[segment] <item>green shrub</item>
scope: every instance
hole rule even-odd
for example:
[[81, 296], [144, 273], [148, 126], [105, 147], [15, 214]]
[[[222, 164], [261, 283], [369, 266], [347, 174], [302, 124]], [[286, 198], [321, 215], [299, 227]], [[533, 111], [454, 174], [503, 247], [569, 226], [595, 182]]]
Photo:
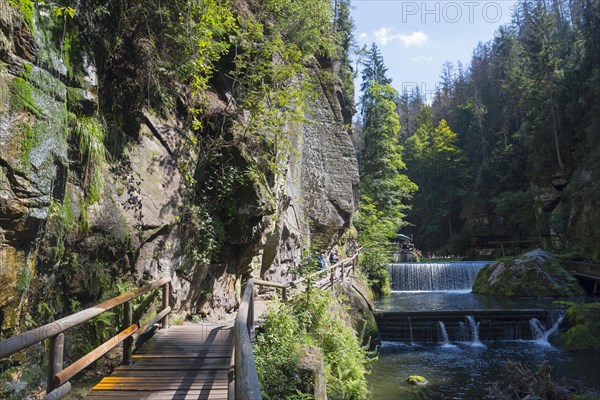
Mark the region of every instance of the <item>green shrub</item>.
[[261, 331], [257, 337], [255, 349], [256, 362], [265, 399], [284, 399], [298, 397], [304, 388], [302, 383], [308, 379], [298, 368], [299, 350], [302, 345], [309, 345], [320, 349], [324, 356], [328, 398], [333, 399], [364, 399], [369, 396], [365, 376], [371, 361], [366, 350], [361, 347], [359, 339], [354, 331], [346, 325], [342, 317], [345, 313], [344, 308], [330, 292], [311, 290], [297, 297], [289, 304], [276, 303], [267, 315]]
[[300, 331], [297, 318], [292, 314], [290, 308], [284, 304], [278, 303], [269, 310], [255, 343], [255, 359], [262, 390], [265, 400], [274, 399], [283, 399], [295, 393], [301, 384], [298, 366], [299, 357], [298, 352], [299, 341], [305, 339], [299, 335]]

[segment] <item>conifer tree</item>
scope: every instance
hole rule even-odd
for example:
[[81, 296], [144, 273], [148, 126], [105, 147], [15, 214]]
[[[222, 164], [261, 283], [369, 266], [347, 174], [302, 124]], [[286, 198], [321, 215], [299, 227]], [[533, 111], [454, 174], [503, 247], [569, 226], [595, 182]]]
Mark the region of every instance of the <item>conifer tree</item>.
[[398, 134], [400, 130], [400, 123], [396, 107], [397, 92], [388, 84], [392, 81], [386, 75], [387, 69], [376, 45], [373, 45], [364, 64], [362, 88], [362, 102], [363, 131], [365, 144], [360, 170], [361, 176], [361, 200], [360, 211], [357, 221], [361, 243], [366, 247], [363, 258], [363, 266], [375, 292], [381, 294], [389, 292], [389, 276], [387, 272], [387, 258], [382, 244], [390, 240], [404, 224], [404, 212], [407, 207], [406, 202], [417, 188], [403, 172], [405, 166], [402, 160], [402, 148], [398, 140]]

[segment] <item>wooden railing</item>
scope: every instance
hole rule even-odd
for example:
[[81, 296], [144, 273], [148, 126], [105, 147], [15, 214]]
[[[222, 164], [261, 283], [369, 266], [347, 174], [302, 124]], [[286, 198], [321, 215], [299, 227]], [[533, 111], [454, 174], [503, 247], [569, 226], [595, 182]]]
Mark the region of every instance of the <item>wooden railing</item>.
[[242, 400], [262, 400], [261, 390], [253, 354], [254, 306], [254, 284], [282, 290], [282, 300], [287, 302], [287, 297], [290, 290], [298, 287], [306, 281], [312, 281], [321, 276], [329, 274], [329, 283], [332, 289], [335, 282], [344, 280], [358, 265], [358, 256], [361, 249], [359, 248], [353, 256], [337, 263], [325, 269], [285, 284], [254, 279], [248, 280], [240, 304], [234, 326], [234, 357], [235, 379], [234, 394], [229, 393], [229, 399]]
[[314, 272], [306, 276], [284, 284], [256, 279], [254, 279], [254, 284], [261, 286], [273, 288], [282, 292], [281, 296], [283, 301], [287, 301], [290, 290], [298, 287], [308, 281], [313, 281], [323, 279], [319, 277], [329, 274], [329, 280], [328, 284], [331, 289], [333, 289], [334, 283], [339, 281], [344, 282], [345, 278], [346, 277], [355, 270], [358, 264], [358, 257], [362, 248], [359, 248], [353, 256], [343, 260], [325, 269]]
[[[0, 342], [0, 358], [8, 357], [12, 354], [48, 339], [50, 352], [48, 372], [47, 393], [43, 400], [56, 400], [61, 398], [71, 390], [70, 379], [123, 341], [123, 364], [131, 364], [131, 359], [134, 334], [138, 337], [152, 328], [157, 322], [161, 322], [163, 328], [168, 328], [168, 315], [171, 311], [169, 304], [169, 295], [171, 278], [167, 277], [156, 281], [136, 290], [121, 295], [43, 326], [34, 329]], [[67, 367], [63, 369], [64, 349], [64, 332], [120, 305], [123, 305], [123, 311], [124, 329], [107, 341]], [[142, 327], [133, 322], [133, 316], [132, 301], [136, 298], [162, 286], [162, 309], [158, 314]]]
[[254, 284], [251, 278], [247, 283], [240, 304], [234, 326], [235, 382], [235, 394], [234, 398], [237, 400], [262, 400], [261, 391], [254, 359], [252, 342], [254, 325]]
[[235, 386], [229, 390], [229, 399], [242, 400], [262, 400], [260, 385], [258, 378], [252, 345], [254, 337], [254, 284], [282, 290], [282, 300], [287, 302], [287, 295], [292, 288], [296, 288], [306, 281], [314, 279], [329, 273], [329, 283], [333, 289], [333, 283], [340, 280], [344, 281], [345, 277], [358, 266], [358, 255], [362, 249], [358, 249], [354, 255], [331, 266], [321, 271], [317, 271], [307, 276], [285, 284], [281, 283], [264, 281], [259, 279], [249, 279], [241, 299], [234, 327], [234, 354]]

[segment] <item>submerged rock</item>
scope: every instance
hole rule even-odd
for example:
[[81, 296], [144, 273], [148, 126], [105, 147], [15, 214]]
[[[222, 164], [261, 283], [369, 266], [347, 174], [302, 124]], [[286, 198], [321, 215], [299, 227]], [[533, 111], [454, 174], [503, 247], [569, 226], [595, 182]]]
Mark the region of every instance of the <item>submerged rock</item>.
[[414, 375], [407, 377], [407, 382], [412, 385], [424, 386], [424, 385], [428, 384], [428, 383], [427, 379], [422, 376]]
[[577, 283], [576, 279], [560, 266], [558, 259], [553, 255], [541, 249], [536, 249], [525, 253], [513, 259], [504, 260], [484, 267], [478, 274], [473, 286], [473, 292], [477, 293], [506, 296], [563, 297], [579, 295], [583, 294], [583, 290]]

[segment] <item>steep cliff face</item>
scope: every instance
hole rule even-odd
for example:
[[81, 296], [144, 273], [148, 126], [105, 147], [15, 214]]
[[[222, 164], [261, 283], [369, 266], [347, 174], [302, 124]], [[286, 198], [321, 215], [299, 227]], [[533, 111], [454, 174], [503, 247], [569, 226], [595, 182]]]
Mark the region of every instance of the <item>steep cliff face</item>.
[[332, 95], [341, 89], [334, 86], [326, 86], [315, 72], [315, 76], [319, 82], [319, 96], [311, 105], [310, 122], [304, 124], [303, 128], [293, 146], [301, 155], [289, 157], [285, 179], [281, 190], [277, 220], [274, 229], [267, 237], [262, 256], [261, 273], [268, 279], [283, 282], [290, 280], [288, 275], [290, 267], [297, 266], [304, 255], [302, 252], [312, 247], [312, 251], [324, 251], [334, 245], [334, 243], [352, 223], [352, 215], [358, 204], [358, 188], [359, 178], [355, 151], [348, 133], [344, 128], [340, 103]]
[[[73, 18], [63, 11], [27, 1], [0, 2], [0, 266], [2, 337], [23, 329], [26, 318], [34, 326], [77, 309], [79, 303], [93, 302], [123, 290], [127, 283], [137, 284], [165, 276], [173, 276], [173, 298], [180, 309], [219, 319], [236, 308], [240, 280], [253, 274], [285, 281], [288, 269], [300, 262], [303, 251], [313, 246], [325, 250], [349, 227], [357, 201], [358, 172], [354, 149], [344, 126], [344, 116], [352, 112], [340, 106], [340, 85], [315, 62], [311, 73], [318, 91], [309, 104], [308, 120], [289, 135], [290, 150], [278, 159], [279, 172], [271, 174], [250, 174], [261, 161], [261, 149], [227, 132], [216, 157], [208, 158], [205, 142], [199, 144], [190, 127], [189, 108], [193, 105], [182, 97], [159, 116], [124, 96], [136, 81], [135, 70], [145, 68], [144, 48], [138, 38], [127, 57], [108, 53], [97, 37], [106, 30], [82, 10]], [[227, 90], [216, 82], [208, 91], [206, 119], [226, 124], [232, 113]]]

